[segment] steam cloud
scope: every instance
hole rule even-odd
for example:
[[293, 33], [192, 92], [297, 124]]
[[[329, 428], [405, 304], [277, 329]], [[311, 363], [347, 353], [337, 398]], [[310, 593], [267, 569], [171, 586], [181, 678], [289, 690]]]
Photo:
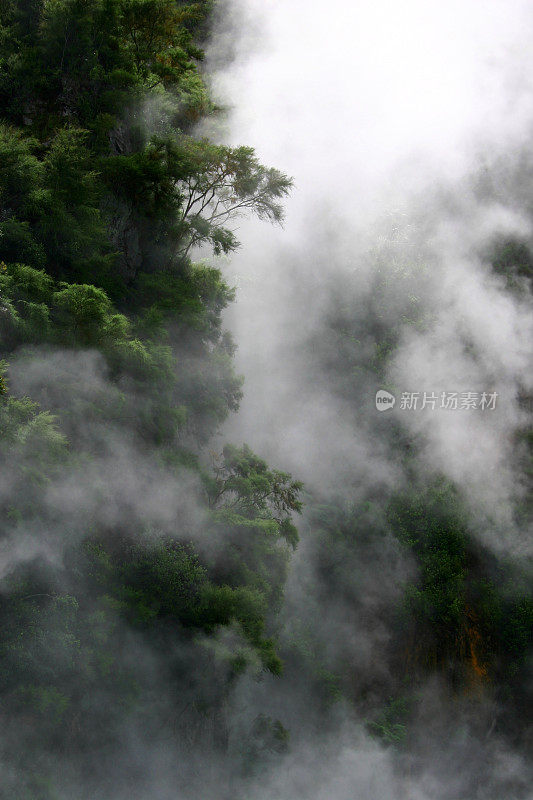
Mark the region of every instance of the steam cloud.
[[[521, 750], [491, 733], [500, 708], [492, 698], [458, 699], [437, 681], [420, 689], [408, 753], [396, 753], [370, 738], [364, 724], [373, 718], [378, 699], [402, 682], [383, 655], [395, 647], [390, 615], [415, 567], [389, 531], [379, 500], [382, 490], [405, 486], [410, 479], [390, 448], [395, 423], [401, 424], [419, 445], [417, 474], [443, 473], [461, 487], [482, 546], [520, 559], [532, 555], [531, 533], [517, 525], [513, 509], [524, 496], [513, 436], [527, 418], [519, 397], [533, 393], [533, 320], [530, 297], [511, 292], [489, 266], [491, 238], [519, 236], [533, 244], [533, 203], [528, 195], [533, 169], [527, 147], [533, 120], [532, 67], [533, 8], [526, 0], [474, 0], [468, 2], [337, 0], [321, 5], [295, 0], [233, 0], [222, 5], [208, 56], [218, 97], [239, 98], [216, 137], [256, 147], [259, 158], [294, 176], [296, 187], [283, 228], [271, 230], [247, 221], [240, 230], [242, 248], [223, 269], [239, 290], [226, 319], [238, 343], [237, 366], [246, 379], [241, 411], [225, 425], [223, 440], [244, 441], [275, 465], [301, 478], [316, 501], [339, 497], [350, 503], [367, 502], [370, 509], [360, 522], [357, 563], [343, 564], [343, 551], [334, 552], [340, 592], [328, 595], [314, 519], [303, 518], [301, 544], [292, 563], [280, 636], [289, 656], [284, 677], [241, 677], [226, 710], [231, 723], [227, 760], [187, 742], [179, 754], [158, 730], [145, 729], [142, 715], [123, 729], [123, 751], [98, 762], [112, 800], [129, 797], [222, 800], [238, 792], [255, 800], [457, 800], [461, 798], [526, 798], [531, 774]], [[10, 361], [10, 384], [16, 395], [30, 395], [52, 410], [69, 406], [69, 440], [95, 454], [89, 475], [84, 464], [50, 482], [39, 527], [3, 544], [1, 574], [39, 554], [60, 563], [64, 537], [83, 537], [87, 519], [115, 527], [136, 519], [158, 534], [177, 530], [195, 541], [203, 525], [195, 480], [184, 470], [178, 475], [151, 461], [135, 439], [85, 416], [84, 410], [96, 396], [113, 405], [115, 391], [97, 354], [44, 351]], [[365, 701], [325, 708], [319, 688], [299, 683], [295, 640], [319, 649], [324, 664], [341, 661], [353, 671], [353, 693]], [[280, 719], [291, 732], [290, 754], [263, 762], [262, 774], [237, 778], [242, 758], [240, 738], [260, 712]], [[497, 392], [498, 402], [494, 411], [401, 410], [398, 398], [402, 392]], [[129, 649], [143, 663], [155, 702], [165, 713], [167, 667], [134, 642]], [[379, 384], [364, 364], [376, 354], [376, 325], [393, 328], [398, 340]], [[192, 664], [200, 676], [209, 646], [225, 647], [223, 637], [215, 645], [198, 641], [173, 655], [173, 664]], [[394, 411], [377, 413], [373, 397], [382, 384], [398, 396]], [[90, 778], [82, 791], [73, 776], [71, 797], [90, 796]], [[15, 487], [7, 476], [0, 487], [2, 502]], [[347, 322], [357, 333], [342, 338]], [[151, 770], [131, 769], [138, 759]], [[186, 719], [189, 694], [182, 699]]]
[[[227, 267], [238, 288], [238, 299], [228, 318], [239, 346], [237, 361], [246, 381], [240, 413], [226, 425], [226, 436], [247, 441], [260, 452], [303, 478], [312, 493], [343, 495], [354, 500], [379, 497], [380, 487], [398, 487], [410, 480], [389, 450], [392, 421], [399, 421], [419, 445], [418, 475], [443, 474], [460, 486], [481, 545], [509, 559], [532, 556], [531, 531], [516, 523], [514, 510], [528, 491], [521, 481], [515, 433], [528, 419], [520, 398], [532, 394], [533, 341], [531, 295], [512, 291], [490, 265], [490, 247], [500, 238], [533, 242], [529, 142], [533, 111], [530, 81], [532, 12], [525, 2], [454, 3], [334, 2], [324, 9], [297, 2], [267, 4], [245, 0], [227, 4], [224, 17], [232, 46], [221, 36], [213, 42], [212, 63], [218, 69], [216, 87], [221, 97], [237, 98], [225, 136], [230, 143], [249, 141], [262, 157], [294, 176], [296, 186], [283, 230], [264, 230], [251, 222], [244, 227], [242, 249]], [[285, 774], [274, 774], [255, 796], [292, 798], [405, 797], [427, 798], [526, 796], [529, 770], [521, 755], [490, 736], [497, 710], [488, 700], [468, 709], [433, 684], [419, 700], [418, 740], [411, 751], [417, 766], [395, 763], [368, 742], [355, 720], [339, 722], [330, 739], [320, 737], [304, 709], [308, 706], [294, 686], [271, 705], [293, 721], [290, 734], [298, 741]], [[320, 553], [304, 535], [294, 564], [289, 587], [285, 637], [295, 638], [292, 618], [305, 619], [327, 651], [352, 662], [355, 682], [395, 680], [379, 673], [380, 656], [391, 634], [386, 617], [400, 585], [412, 568], [384, 534], [385, 549], [361, 550], [359, 566], [365, 577], [353, 574], [352, 602], [344, 605], [321, 592]], [[492, 411], [402, 410], [398, 401], [402, 392], [497, 392], [497, 407]], [[393, 412], [375, 412], [376, 376], [351, 368], [373, 353], [376, 322], [393, 327], [399, 336], [380, 383], [397, 394]], [[331, 333], [337, 320], [349, 320], [360, 335], [347, 345]], [[468, 752], [466, 769], [455, 770], [459, 752]], [[235, 39], [243, 17], [247, 34]], [[332, 364], [345, 364], [342, 380]]]

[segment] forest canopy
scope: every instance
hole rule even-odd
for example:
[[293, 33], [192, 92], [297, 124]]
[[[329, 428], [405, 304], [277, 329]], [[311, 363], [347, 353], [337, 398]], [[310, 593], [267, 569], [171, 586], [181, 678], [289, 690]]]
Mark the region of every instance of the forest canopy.
[[[302, 482], [241, 443], [222, 443], [223, 423], [239, 409], [244, 384], [234, 367], [235, 342], [224, 326], [224, 312], [236, 297], [216, 259], [239, 248], [238, 222], [247, 213], [272, 224], [282, 223], [293, 180], [275, 167], [264, 166], [251, 146], [232, 147], [204, 136], [201, 123], [224, 114], [211, 94], [204, 52], [221, 17], [214, 0], [0, 0], [0, 514], [3, 560], [0, 582], [0, 711], [3, 723], [1, 796], [32, 800], [150, 797], [151, 763], [161, 763], [170, 789], [160, 797], [200, 797], [221, 779], [220, 797], [251, 798], [247, 782], [290, 753], [291, 729], [283, 714], [287, 695], [313, 706], [310, 727], [322, 736], [335, 721], [335, 707], [359, 714], [370, 739], [400, 755], [408, 749], [420, 686], [437, 677], [454, 696], [474, 700], [485, 692], [504, 699], [498, 730], [508, 736], [531, 698], [526, 678], [533, 626], [533, 604], [527, 571], [483, 548], [461, 490], [441, 474], [422, 475], [416, 466], [421, 442], [392, 421], [384, 445], [405, 478], [377, 493], [306, 490]], [[419, 297], [420, 263], [385, 268], [374, 253], [373, 305], [345, 291], [311, 346], [323, 361], [325, 380], [342, 406], [359, 408], [368, 383], [382, 384], [405, 326], [419, 330], [427, 323]], [[325, 608], [339, 608], [355, 631], [360, 623], [383, 631], [379, 663], [358, 673], [343, 644], [334, 649], [321, 627]], [[491, 265], [510, 293], [529, 291], [532, 257], [526, 243], [518, 239], [494, 244]], [[367, 597], [367, 568], [373, 558], [398, 570], [393, 600]], [[313, 576], [297, 579], [304, 604], [287, 595], [287, 580], [301, 539]], [[531, 430], [516, 432], [526, 486], [531, 486]], [[526, 500], [515, 515], [525, 521], [531, 511]], [[261, 706], [277, 691], [282, 686], [270, 712]], [[235, 696], [248, 711], [231, 713]]]

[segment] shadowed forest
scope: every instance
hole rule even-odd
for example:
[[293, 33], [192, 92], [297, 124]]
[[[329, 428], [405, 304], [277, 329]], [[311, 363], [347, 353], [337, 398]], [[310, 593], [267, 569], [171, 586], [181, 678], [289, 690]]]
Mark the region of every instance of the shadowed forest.
[[[344, 246], [324, 214], [320, 244], [282, 254], [284, 287], [263, 272], [274, 327], [284, 347], [279, 373], [263, 370], [279, 397], [270, 417], [248, 411], [241, 428], [239, 410], [248, 385], [236, 365], [237, 342], [225, 319], [241, 302], [226, 268], [236, 254], [244, 270], [262, 255], [238, 236], [241, 225], [256, 217], [265, 231], [282, 226], [298, 180], [262, 160], [247, 142], [233, 147], [222, 135], [229, 110], [213, 90], [213, 41], [225, 33], [224, 63], [233, 59], [225, 7], [208, 0], [0, 0], [0, 720], [0, 797], [13, 800], [522, 800], [531, 799], [533, 593], [531, 556], [532, 454], [531, 298], [533, 275], [532, 159], [527, 147], [514, 160], [478, 167], [459, 185], [441, 186], [408, 218], [391, 216], [368, 230], [355, 255], [361, 274], [331, 266]], [[437, 272], [435, 220], [463, 219], [460, 192], [499, 212], [465, 239], [469, 259], [445, 252], [464, 272]], [[498, 395], [495, 409], [408, 410], [403, 393], [450, 392]], [[267, 442], [288, 429], [288, 383], [298, 398], [299, 437], [285, 437], [285, 457], [246, 443], [251, 424]], [[461, 280], [471, 309], [483, 306], [477, 321], [450, 325], [448, 356], [437, 344]], [[468, 463], [452, 456], [466, 446], [487, 468], [477, 483]], [[278, 315], [285, 293], [297, 298], [299, 313], [289, 323]], [[395, 394], [395, 408], [382, 413], [374, 407], [377, 389]], [[442, 450], [448, 415], [467, 420]], [[424, 365], [442, 363], [445, 381], [424, 382]], [[315, 468], [302, 440], [323, 442]], [[258, 339], [246, 345], [260, 364], [267, 345]], [[502, 221], [504, 206], [520, 217], [520, 223]], [[491, 342], [486, 316], [501, 325]]]

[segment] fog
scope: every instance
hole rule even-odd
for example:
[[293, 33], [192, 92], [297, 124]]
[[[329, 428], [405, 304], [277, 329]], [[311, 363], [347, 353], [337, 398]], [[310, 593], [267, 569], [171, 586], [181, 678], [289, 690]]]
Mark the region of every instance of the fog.
[[[215, 92], [230, 105], [228, 118], [215, 132], [231, 144], [250, 143], [264, 161], [285, 170], [296, 181], [283, 227], [269, 230], [247, 221], [240, 230], [242, 248], [223, 268], [238, 289], [237, 302], [226, 317], [238, 345], [237, 364], [246, 381], [240, 412], [225, 425], [224, 437], [247, 442], [269, 460], [303, 479], [312, 495], [378, 500], [368, 523], [379, 529], [380, 492], [441, 473], [459, 487], [480, 546], [517, 562], [532, 555], [531, 530], [516, 521], [516, 509], [526, 496], [515, 435], [528, 418], [520, 399], [532, 392], [533, 339], [531, 299], [527, 292], [513, 292], [491, 268], [489, 251], [499, 239], [532, 240], [530, 137], [533, 111], [531, 88], [533, 10], [529, 3], [335, 2], [324, 4], [243, 1], [224, 5], [225, 32], [214, 38], [211, 53]], [[528, 770], [520, 751], [492, 734], [500, 705], [490, 694], [464, 701], [452, 696], [438, 681], [421, 688], [409, 757], [396, 758], [371, 744], [361, 728], [365, 709], [321, 719], [330, 734], [317, 736], [318, 723], [309, 721], [309, 697], [289, 671], [285, 685], [265, 693], [271, 711], [288, 721], [294, 745], [288, 764], [264, 781], [254, 796], [284, 798], [410, 797], [414, 798], [527, 796]], [[320, 584], [323, 553], [306, 534], [314, 525], [306, 520], [289, 582], [284, 634], [286, 644], [299, 635], [292, 620], [304, 620], [329, 657], [351, 664], [354, 684], [371, 695], [400, 679], [382, 659], [391, 643], [390, 611], [412, 567], [386, 535], [345, 564], [343, 577], [352, 601], [341, 601]], [[421, 407], [423, 394], [453, 393], [494, 393], [493, 409]], [[354, 366], [373, 355], [375, 325], [393, 328], [397, 342], [380, 378]], [[415, 472], [408, 475], [389, 447], [395, 422], [418, 444]], [[395, 409], [378, 413], [373, 398], [380, 387], [395, 393]], [[403, 392], [420, 394], [417, 411], [401, 407]], [[348, 341], [337, 335], [343, 324], [352, 333]]]
[[[392, 280], [380, 314], [399, 321], [409, 296], [415, 293], [426, 320], [424, 332], [403, 325], [400, 345], [385, 378], [400, 392], [497, 392], [498, 402], [495, 410], [476, 415], [463, 411], [400, 411], [399, 400], [393, 412], [412, 430], [423, 434], [428, 469], [442, 470], [467, 490], [468, 499], [508, 527], [511, 496], [519, 490], [511, 466], [511, 433], [522, 420], [516, 393], [531, 390], [533, 337], [530, 299], [510, 295], [485, 261], [487, 246], [499, 236], [532, 236], [527, 198], [527, 149], [532, 119], [530, 36], [533, 16], [529, 3], [330, 3], [327, 8], [308, 4], [243, 2], [227, 6], [224, 17], [232, 47], [230, 66], [222, 33], [214, 40], [211, 64], [218, 69], [214, 88], [222, 100], [232, 98], [229, 122], [223, 134], [232, 143], [250, 142], [262, 158], [295, 178], [284, 227], [272, 230], [246, 223], [241, 231], [242, 247], [226, 269], [238, 287], [238, 300], [227, 318], [238, 343], [237, 363], [247, 382], [239, 415], [228, 424], [228, 437], [241, 438], [309, 480], [338, 482], [340, 469], [371, 482], [395, 477], [396, 469], [380, 451], [373, 397], [376, 386], [369, 386], [360, 396], [365, 408], [344, 408], [327, 382], [320, 353], [312, 343], [340, 298], [364, 304], [371, 303], [377, 262]], [[527, 540], [517, 536], [514, 546], [528, 549]], [[503, 544], [492, 536], [493, 547]]]
[[[195, 132], [232, 145], [251, 145], [262, 162], [294, 177], [282, 226], [238, 220], [239, 251], [214, 261], [237, 294], [223, 321], [237, 344], [236, 365], [245, 380], [241, 406], [214, 437], [201, 414], [193, 434], [177, 414], [174, 448], [199, 435], [189, 459], [172, 460], [143, 444], [139, 429], [160, 422], [152, 395], [132, 380], [117, 383], [97, 350], [44, 346], [22, 348], [9, 359], [9, 389], [18, 397], [28, 396], [60, 419], [74, 456], [35, 487], [27, 478], [26, 441], [0, 479], [0, 501], [6, 509], [14, 496], [29, 504], [29, 523], [12, 514], [0, 554], [0, 576], [5, 579], [26, 563], [54, 587], [78, 595], [96, 641], [108, 638], [111, 660], [102, 666], [110, 687], [83, 700], [100, 725], [95, 733], [76, 716], [76, 736], [87, 732], [87, 747], [50, 765], [60, 800], [80, 798], [163, 800], [503, 800], [531, 800], [531, 769], [526, 755], [533, 736], [516, 707], [476, 660], [477, 626], [466, 599], [461, 619], [463, 641], [441, 659], [423, 650], [433, 634], [407, 605], [422, 567], [390, 522], [393, 497], [418, 492], [440, 525], [442, 508], [424, 493], [434, 478], [457, 489], [451, 508], [465, 513], [472, 561], [507, 581], [505, 598], [519, 596], [533, 547], [524, 509], [530, 491], [524, 466], [526, 446], [518, 434], [528, 425], [533, 384], [533, 316], [529, 278], [496, 271], [494, 255], [501, 241], [533, 244], [531, 133], [533, 129], [533, 6], [527, 0], [403, 1], [221, 0], [207, 51], [205, 71], [222, 113], [200, 123]], [[151, 640], [123, 616], [129, 596], [121, 582], [120, 602], [106, 591], [112, 556], [95, 548], [74, 557], [73, 551], [94, 529], [139, 546], [169, 539], [183, 558], [188, 545], [211, 558], [225, 583], [224, 559], [255, 547], [255, 531], [268, 535], [270, 518], [252, 516], [241, 538], [232, 539], [230, 523], [208, 524], [229, 477], [211, 503], [204, 480], [215, 471], [225, 442], [247, 443], [260, 457], [304, 483], [304, 509], [282, 603], [265, 611], [267, 644], [279, 645], [284, 673], [269, 672], [235, 612], [192, 633], [170, 619], [164, 623], [175, 635], [168, 653], [164, 633]], [[209, 369], [169, 323], [172, 367], [192, 397], [209, 392]], [[50, 753], [31, 717], [18, 714], [0, 743], [13, 761], [33, 752], [46, 766]], [[196, 561], [191, 557], [178, 575], [166, 560], [156, 578], [192, 605], [209, 602], [194, 591]], [[291, 548], [271, 538], [257, 582], [261, 590], [285, 574], [275, 557]], [[156, 99], [139, 112], [149, 134], [167, 123]], [[42, 626], [53, 631], [60, 595], [29, 593], [20, 598], [47, 597]], [[53, 644], [35, 657], [71, 676], [76, 674]], [[120, 680], [131, 667], [142, 702], [135, 708]], [[378, 389], [395, 399], [388, 409], [377, 408]], [[6, 767], [5, 785], [17, 785], [16, 768]], [[40, 458], [28, 424], [27, 449]], [[94, 602], [83, 568], [99, 588]], [[138, 597], [147, 620], [158, 613]], [[105, 716], [114, 692], [121, 703]], [[488, 642], [499, 669], [497, 643]], [[110, 742], [96, 740], [103, 729]]]

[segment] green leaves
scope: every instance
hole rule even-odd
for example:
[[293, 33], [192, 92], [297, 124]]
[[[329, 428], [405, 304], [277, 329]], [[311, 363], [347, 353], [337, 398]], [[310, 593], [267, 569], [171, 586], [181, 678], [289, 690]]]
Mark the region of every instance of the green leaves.
[[405, 741], [407, 730], [406, 723], [409, 711], [406, 699], [402, 697], [390, 698], [387, 705], [376, 719], [369, 722], [367, 727], [371, 734], [386, 744], [399, 745]]
[[44, 252], [40, 243], [34, 236], [33, 225], [45, 208], [47, 199], [43, 184], [44, 168], [34, 154], [37, 143], [34, 139], [26, 138], [19, 132], [4, 125], [0, 125], [0, 259], [18, 261], [22, 257], [35, 266], [41, 266], [44, 261]]
[[216, 255], [233, 251], [240, 243], [228, 223], [246, 213], [251, 213], [269, 222], [280, 223], [283, 218], [281, 200], [288, 195], [293, 182], [281, 172], [261, 165], [250, 147], [231, 148], [177, 134], [154, 136], [143, 149], [133, 153], [107, 157], [101, 161], [102, 174], [110, 190], [131, 207], [135, 214], [141, 237], [138, 244], [143, 249], [142, 228], [149, 220], [158, 246], [155, 253], [153, 234], [147, 250], [142, 249], [142, 261], [145, 272], [182, 265], [193, 248], [208, 245]]
[[[101, 546], [88, 545], [86, 551], [92, 565], [92, 576], [118, 603], [117, 607], [131, 624], [143, 630], [147, 636], [166, 630], [173, 623], [176, 636], [217, 635], [222, 628], [236, 628], [256, 659], [268, 670], [277, 674], [281, 671], [281, 662], [275, 651], [274, 641], [264, 635], [269, 601], [264, 593], [253, 587], [244, 585], [231, 586], [217, 581], [215, 575], [201, 561], [192, 545], [164, 538], [154, 541], [140, 542], [109, 553]], [[248, 661], [244, 649], [240, 654]], [[220, 653], [224, 659], [229, 654]]]
[[48, 465], [52, 465], [66, 454], [67, 441], [64, 435], [58, 431], [56, 418], [47, 411], [40, 411], [37, 405], [28, 398], [16, 399], [4, 394], [0, 400], [0, 450], [6, 460], [10, 460], [14, 469], [16, 464], [40, 464], [43, 469]]
[[211, 517], [214, 536], [227, 542], [224, 551], [217, 553], [212, 562], [212, 569], [218, 580], [235, 587], [243, 585], [261, 593], [271, 611], [278, 611], [281, 606], [290, 552], [296, 548], [299, 537], [291, 516], [301, 510], [299, 495], [303, 485], [286, 473], [269, 469], [264, 461], [257, 456], [245, 445], [241, 448], [227, 445], [219, 457], [213, 455], [214, 478], [206, 474], [204, 478], [209, 505], [213, 509]]
[[89, 344], [100, 341], [105, 329], [104, 324], [110, 315], [111, 304], [104, 291], [91, 285], [62, 284], [63, 288], [54, 294], [53, 300], [57, 313], [58, 324], [71, 334], [74, 340], [84, 344]]
[[466, 623], [466, 604], [467, 544], [468, 540], [465, 515], [456, 492], [448, 483], [444, 482], [421, 490], [419, 494], [394, 498], [389, 507], [388, 518], [396, 535], [413, 550], [419, 563], [421, 572], [419, 582], [407, 586], [406, 599], [418, 623], [429, 626], [435, 638], [434, 645], [441, 652], [453, 653], [460, 638], [462, 628]]
[[[244, 212], [277, 223], [292, 182], [282, 173], [262, 166], [251, 148], [230, 148], [188, 135], [201, 118], [215, 111], [199, 68], [211, 1], [190, 3], [173, 0], [47, 0], [22, 4], [8, 0], [0, 8], [0, 343], [12, 363], [12, 384], [46, 399], [48, 411], [26, 397], [12, 396], [0, 361], [0, 456], [8, 466], [0, 499], [0, 520], [13, 549], [13, 571], [3, 580], [0, 607], [0, 698], [5, 716], [21, 725], [30, 743], [34, 728], [43, 750], [82, 754], [122, 735], [125, 716], [131, 709], [152, 724], [168, 706], [179, 719], [185, 693], [198, 722], [207, 712], [219, 721], [232, 682], [245, 670], [282, 672], [275, 633], [289, 557], [299, 538], [292, 517], [301, 510], [301, 485], [245, 448], [226, 448], [212, 471], [207, 470], [204, 449], [230, 411], [238, 409], [242, 383], [233, 366], [234, 342], [223, 326], [223, 311], [235, 296], [216, 266], [191, 263], [191, 250], [199, 245], [218, 256], [239, 246], [233, 223]], [[146, 486], [152, 471], [164, 484], [163, 501], [176, 488], [176, 509], [163, 524], [164, 531], [152, 529], [150, 503], [131, 497], [132, 485]], [[98, 512], [100, 485], [124, 464], [124, 516]], [[192, 546], [187, 522], [182, 529], [179, 494], [196, 481], [206, 493], [189, 499], [197, 513]], [[267, 737], [281, 749], [287, 734], [276, 722]], [[37, 778], [31, 795], [49, 796], [47, 777]], [[73, 476], [80, 476], [74, 495], [65, 500]]]
[[0, 128], [0, 206], [2, 218], [19, 213], [33, 215], [38, 209], [43, 196], [41, 186], [44, 170], [43, 165], [34, 154], [38, 144], [37, 140], [26, 137], [19, 131], [1, 123]]
[[205, 140], [199, 142], [189, 138], [180, 142], [187, 159], [187, 176], [177, 185], [183, 197], [180, 213], [181, 224], [184, 232], [184, 244], [180, 251], [186, 255], [193, 247], [209, 242], [216, 254], [232, 252], [239, 245], [233, 233], [227, 226], [228, 222], [248, 211], [255, 214], [261, 219], [280, 223], [283, 218], [283, 210], [279, 200], [288, 195], [293, 183], [287, 176], [277, 170], [261, 166], [251, 147], [232, 148], [214, 145]]
[[246, 444], [240, 448], [228, 444], [224, 449], [221, 458], [215, 461], [215, 480], [210, 492], [210, 502], [213, 507], [223, 507], [237, 510], [246, 517], [249, 513], [253, 519], [256, 514], [269, 514], [280, 523], [287, 520], [292, 512], [301, 512], [302, 505], [298, 497], [303, 485], [300, 481], [293, 481], [290, 474], [268, 468], [266, 462], [254, 454]]

